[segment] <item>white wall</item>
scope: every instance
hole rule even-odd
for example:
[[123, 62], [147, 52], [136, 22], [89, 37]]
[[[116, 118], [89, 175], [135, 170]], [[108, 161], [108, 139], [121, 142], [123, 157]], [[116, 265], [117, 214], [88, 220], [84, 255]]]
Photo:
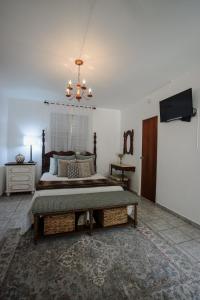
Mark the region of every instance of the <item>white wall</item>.
[[[158, 150], [157, 173], [157, 184], [156, 201], [162, 205], [199, 224], [200, 224], [200, 149], [197, 146], [197, 139], [200, 138], [200, 131], [197, 132], [198, 122], [198, 118], [194, 117], [190, 123], [179, 121], [175, 121], [167, 123], [158, 123]], [[193, 97], [194, 107], [199, 107], [200, 95], [200, 84], [199, 80], [200, 72], [188, 73], [173, 81], [168, 85], [157, 91], [136, 104], [128, 107], [122, 111], [121, 135], [124, 130], [133, 128], [135, 132], [134, 147], [134, 156], [126, 155], [124, 162], [134, 163], [136, 167], [136, 171], [132, 178], [132, 188], [138, 193], [140, 193], [141, 167], [141, 162], [140, 158], [142, 149], [142, 120], [159, 114], [159, 101], [179, 92], [191, 87], [193, 88]]]
[[8, 109], [7, 100], [4, 95], [0, 93], [0, 196], [1, 196], [5, 189], [5, 169], [3, 165], [7, 160], [7, 129], [8, 113]]
[[8, 113], [8, 109], [7, 100], [1, 93], [0, 95], [0, 165], [4, 164], [6, 162], [7, 158], [7, 131]]
[[[50, 111], [49, 107], [41, 102], [33, 101], [29, 100], [23, 101], [16, 99], [10, 99], [8, 107], [8, 160], [11, 161], [15, 160], [15, 155], [19, 153], [23, 153], [28, 161], [29, 157], [29, 148], [23, 146], [23, 137], [26, 135], [32, 135], [40, 137], [43, 129], [48, 128]], [[93, 110], [93, 127], [91, 131], [91, 140], [92, 138], [92, 132], [97, 131], [97, 171], [103, 174], [107, 174], [109, 170], [109, 163], [115, 159], [115, 155], [119, 152], [120, 146], [120, 110], [100, 109]], [[41, 147], [33, 147], [33, 160], [38, 161], [38, 177], [40, 173], [41, 157]], [[94, 150], [90, 142], [90, 144], [89, 151]]]
[[116, 110], [104, 109], [97, 109], [93, 115], [93, 131], [97, 131], [97, 171], [102, 174], [107, 174], [109, 171], [109, 165], [111, 162], [116, 161], [116, 156], [120, 150], [120, 126], [121, 116], [120, 111]]

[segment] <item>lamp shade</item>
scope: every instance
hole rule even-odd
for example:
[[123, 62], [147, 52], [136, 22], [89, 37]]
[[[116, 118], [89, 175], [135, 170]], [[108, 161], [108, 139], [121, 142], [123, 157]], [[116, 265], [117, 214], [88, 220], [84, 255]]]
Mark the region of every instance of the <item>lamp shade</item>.
[[24, 136], [24, 140], [23, 141], [25, 146], [28, 146], [35, 145], [39, 142], [38, 141], [37, 137], [31, 136]]

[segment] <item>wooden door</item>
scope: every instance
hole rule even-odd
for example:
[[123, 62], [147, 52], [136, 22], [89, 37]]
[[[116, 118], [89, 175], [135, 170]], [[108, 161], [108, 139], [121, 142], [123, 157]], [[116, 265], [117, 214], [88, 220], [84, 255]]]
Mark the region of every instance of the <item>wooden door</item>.
[[141, 195], [146, 198], [152, 201], [155, 201], [156, 193], [156, 181], [157, 159], [157, 127], [158, 117], [156, 116], [149, 119], [143, 120], [142, 135], [142, 155], [141, 157], [142, 161], [142, 165], [141, 188]]

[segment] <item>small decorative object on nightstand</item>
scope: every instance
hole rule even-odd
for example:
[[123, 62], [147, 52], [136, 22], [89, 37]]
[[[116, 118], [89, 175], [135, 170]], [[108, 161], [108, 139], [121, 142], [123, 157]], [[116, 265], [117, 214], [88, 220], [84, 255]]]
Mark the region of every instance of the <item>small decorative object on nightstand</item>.
[[120, 160], [120, 166], [122, 163], [122, 159], [124, 155], [125, 154], [119, 153], [118, 156]]
[[11, 193], [24, 192], [32, 192], [32, 194], [35, 190], [35, 167], [36, 163], [19, 163], [11, 162], [5, 164], [6, 168], [6, 193], [8, 197]]
[[15, 156], [16, 162], [19, 163], [23, 163], [25, 159], [25, 156], [21, 154], [19, 154]]
[[[130, 190], [130, 179], [126, 176], [125, 176], [124, 172], [127, 171], [135, 172], [135, 166], [125, 164], [121, 164], [113, 163], [110, 166], [110, 178], [115, 181], [120, 183], [119, 184], [125, 189], [128, 190]], [[113, 174], [113, 169], [121, 171], [121, 174]]]

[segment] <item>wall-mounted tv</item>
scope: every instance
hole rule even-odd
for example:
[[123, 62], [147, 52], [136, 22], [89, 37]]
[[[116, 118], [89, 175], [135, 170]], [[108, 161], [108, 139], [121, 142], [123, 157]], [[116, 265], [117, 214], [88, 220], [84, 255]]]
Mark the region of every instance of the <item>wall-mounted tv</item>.
[[188, 89], [164, 100], [160, 101], [160, 121], [163, 122], [167, 122], [175, 120], [180, 119], [184, 121], [190, 122], [191, 118], [194, 114], [193, 112], [192, 89]]

